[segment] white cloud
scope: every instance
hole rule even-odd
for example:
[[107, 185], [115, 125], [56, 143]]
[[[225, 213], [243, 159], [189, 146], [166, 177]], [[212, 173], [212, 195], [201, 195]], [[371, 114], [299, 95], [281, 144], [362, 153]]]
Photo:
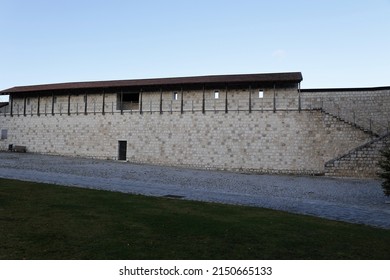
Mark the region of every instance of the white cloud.
[[273, 57], [279, 60], [280, 60], [284, 59], [287, 55], [287, 52], [285, 50], [281, 49], [276, 49], [278, 50], [273, 51], [272, 56]]

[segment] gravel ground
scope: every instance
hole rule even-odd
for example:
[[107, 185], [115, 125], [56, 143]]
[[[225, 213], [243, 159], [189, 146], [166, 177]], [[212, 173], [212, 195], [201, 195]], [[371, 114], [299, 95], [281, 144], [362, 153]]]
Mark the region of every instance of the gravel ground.
[[1, 152], [0, 157], [0, 177], [89, 188], [158, 196], [164, 196], [168, 195], [181, 196], [185, 199], [246, 205], [269, 208], [302, 214], [312, 215], [330, 219], [363, 224], [390, 229], [390, 204], [384, 204], [386, 198], [383, 194], [379, 180], [298, 176], [252, 175], [219, 171], [208, 171], [169, 167], [134, 164], [121, 162], [32, 154], [24, 154]]

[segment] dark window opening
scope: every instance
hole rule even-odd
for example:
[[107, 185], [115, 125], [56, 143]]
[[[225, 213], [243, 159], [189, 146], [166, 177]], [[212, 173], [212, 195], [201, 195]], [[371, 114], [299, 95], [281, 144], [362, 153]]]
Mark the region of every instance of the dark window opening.
[[117, 98], [117, 110], [138, 110], [139, 108], [139, 93], [118, 93]]

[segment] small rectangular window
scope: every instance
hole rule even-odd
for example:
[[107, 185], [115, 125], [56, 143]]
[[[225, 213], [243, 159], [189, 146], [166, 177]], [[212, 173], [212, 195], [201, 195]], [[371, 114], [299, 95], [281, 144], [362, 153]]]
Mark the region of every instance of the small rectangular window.
[[219, 91], [215, 91], [214, 93], [214, 97], [215, 99], [219, 99]]
[[173, 94], [173, 100], [178, 100], [178, 94], [179, 93], [175, 92]]
[[8, 130], [6, 129], [2, 129], [1, 132], [1, 139], [3, 140], [7, 139]]
[[263, 98], [264, 96], [264, 91], [263, 90], [259, 90], [259, 98]]

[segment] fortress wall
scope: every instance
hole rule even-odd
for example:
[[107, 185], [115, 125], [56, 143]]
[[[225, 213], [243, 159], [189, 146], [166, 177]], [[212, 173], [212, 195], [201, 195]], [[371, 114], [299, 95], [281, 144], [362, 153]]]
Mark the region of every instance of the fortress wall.
[[390, 144], [390, 133], [379, 138], [369, 142], [352, 150], [341, 158], [337, 158], [329, 162], [325, 165], [326, 175], [330, 176], [347, 177], [376, 178], [381, 170], [378, 164], [382, 157], [381, 152], [386, 146]]
[[118, 141], [127, 141], [127, 158], [130, 162], [227, 170], [236, 170], [252, 172], [287, 173], [299, 173], [308, 174], [325, 172], [324, 163], [370, 140], [369, 136], [362, 131], [319, 111], [279, 111], [275, 113], [268, 111], [238, 112], [208, 111], [204, 114], [199, 112], [174, 112], [134, 114], [127, 112], [123, 114], [116, 113], [77, 115], [57, 114], [53, 115], [1, 116], [0, 129], [8, 129], [8, 138], [0, 141], [0, 150], [6, 150], [9, 144], [26, 146], [29, 152], [110, 159], [118, 159]]
[[366, 128], [370, 126], [369, 120], [372, 120], [371, 125], [373, 131], [382, 133], [385, 132], [385, 128], [390, 127], [390, 89], [386, 88], [381, 89], [363, 89], [355, 90], [326, 91], [326, 88], [322, 91], [316, 91], [304, 90], [301, 94], [302, 98], [317, 100], [317, 104], [322, 104], [323, 108], [328, 112], [341, 117], [348, 121], [354, 122]]

